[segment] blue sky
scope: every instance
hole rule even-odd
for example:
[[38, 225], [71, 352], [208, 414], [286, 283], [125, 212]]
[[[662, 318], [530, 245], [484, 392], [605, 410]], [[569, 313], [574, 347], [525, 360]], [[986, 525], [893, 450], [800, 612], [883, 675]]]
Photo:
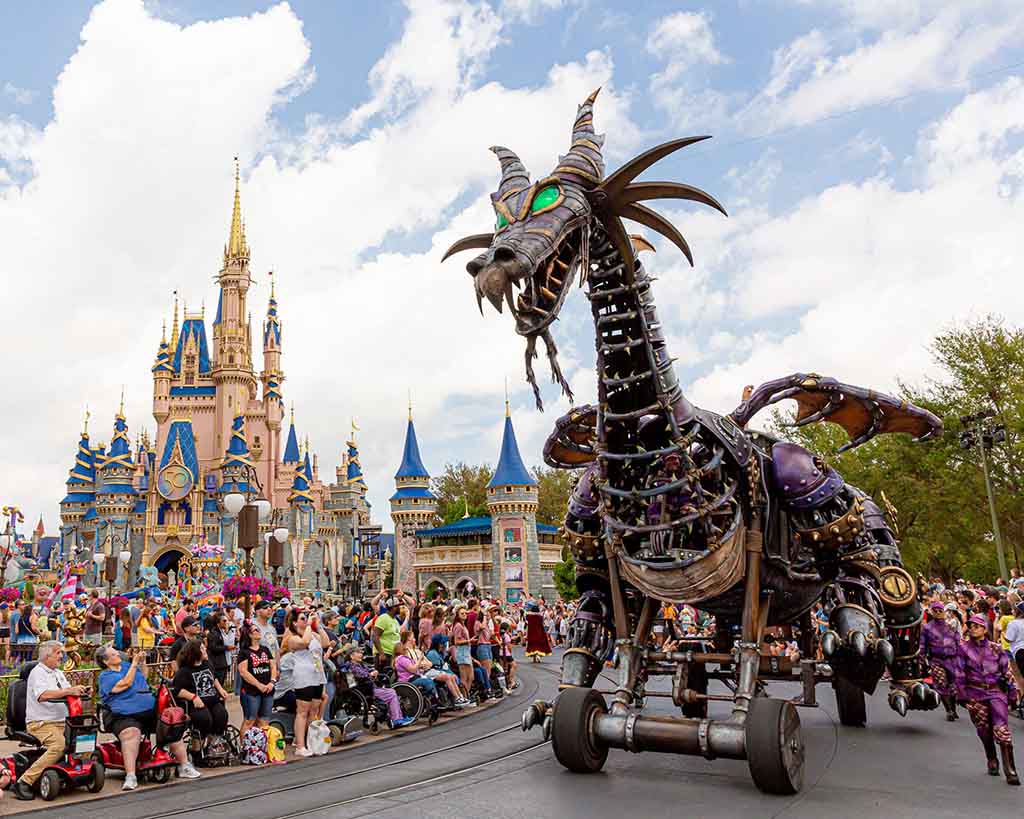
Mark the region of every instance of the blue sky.
[[[1010, 1], [740, 0], [712, 4], [594, 0], [418, 0], [387, 3], [107, 2], [1, 5], [0, 30], [16, 33], [0, 56], [0, 264], [11, 280], [5, 297], [25, 315], [45, 316], [42, 335], [1, 330], [26, 405], [0, 411], [12, 436], [0, 492], [53, 529], [83, 405], [104, 433], [124, 383], [131, 430], [152, 426], [149, 369], [175, 287], [194, 304], [216, 297], [210, 283], [227, 226], [233, 154], [243, 157], [243, 196], [256, 269], [276, 267], [285, 333], [285, 392], [327, 475], [339, 458], [350, 415], [359, 418], [365, 468], [378, 520], [384, 523], [411, 388], [426, 462], [436, 473], [448, 460], [493, 461], [499, 447], [504, 381], [508, 376], [525, 459], [536, 464], [546, 430], [566, 405], [546, 386], [547, 414], [535, 413], [521, 370], [522, 345], [504, 316], [478, 316], [462, 258], [439, 265], [440, 252], [455, 236], [488, 228], [496, 165], [485, 149], [497, 141], [519, 151], [536, 176], [547, 172], [565, 147], [576, 103], [599, 84], [596, 126], [606, 132], [609, 167], [658, 142], [684, 134], [711, 133], [716, 138], [662, 162], [648, 177], [682, 180], [713, 192], [731, 217], [667, 207], [695, 250], [695, 269], [661, 241], [649, 263], [681, 376], [693, 398], [716, 410], [728, 411], [745, 385], [796, 370], [813, 370], [882, 389], [932, 374], [927, 339], [950, 323], [994, 311], [1019, 322], [1024, 316], [1019, 292], [1024, 58], [1024, 10]], [[574, 295], [556, 329], [568, 376], [583, 401], [593, 398], [591, 332], [581, 298]], [[258, 320], [267, 293], [256, 291], [251, 304]]]

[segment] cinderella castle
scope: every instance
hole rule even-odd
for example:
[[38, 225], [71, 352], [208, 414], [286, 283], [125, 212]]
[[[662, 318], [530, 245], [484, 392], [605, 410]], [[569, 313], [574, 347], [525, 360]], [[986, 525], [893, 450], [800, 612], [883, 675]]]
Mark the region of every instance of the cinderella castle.
[[[354, 427], [332, 483], [323, 482], [308, 441], [301, 448], [293, 410], [284, 436], [282, 329], [273, 281], [262, 326], [263, 370], [254, 370], [252, 323], [246, 300], [252, 281], [236, 164], [234, 199], [228, 241], [224, 248], [216, 313], [208, 336], [204, 311], [180, 314], [175, 297], [169, 340], [165, 327], [152, 368], [155, 439], [142, 430], [133, 446], [122, 400], [109, 441], [92, 443], [86, 418], [60, 507], [62, 529], [52, 562], [96, 563], [97, 582], [101, 565], [115, 564], [119, 578], [155, 582], [160, 573], [194, 571], [197, 563], [221, 576], [238, 572], [245, 561], [237, 546], [237, 525], [222, 501], [230, 492], [267, 500], [272, 513], [260, 524], [265, 543], [273, 530], [288, 529], [283, 565], [275, 577], [291, 586], [356, 595], [379, 586], [382, 574], [394, 569], [394, 585], [403, 589], [494, 595], [515, 603], [527, 594], [554, 598], [553, 570], [562, 555], [556, 528], [537, 523], [538, 489], [520, 454], [507, 401], [504, 433], [497, 468], [488, 488], [489, 516], [467, 517], [446, 526], [436, 526], [438, 504], [420, 454], [410, 406], [403, 454], [390, 504], [395, 530], [394, 540], [373, 523]], [[269, 550], [263, 544], [252, 551], [257, 573], [270, 577]]]
[[[301, 449], [292, 410], [287, 436], [282, 435], [285, 416], [282, 393], [285, 377], [281, 364], [283, 335], [273, 283], [262, 324], [263, 366], [258, 374], [254, 368], [252, 324], [247, 299], [251, 285], [250, 256], [241, 209], [238, 168], [236, 163], [234, 200], [228, 240], [218, 276], [218, 307], [208, 337], [205, 314], [185, 311], [180, 322], [176, 296], [169, 340], [164, 330], [152, 369], [155, 440], [143, 431], [133, 446], [122, 403], [109, 442], [92, 443], [87, 416], [61, 505], [59, 559], [87, 562], [102, 554], [112, 558], [130, 551], [131, 559], [122, 568], [128, 578], [178, 570], [182, 559], [205, 559], [236, 571], [242, 563], [234, 520], [225, 510], [222, 498], [235, 491], [268, 500], [273, 513], [261, 526], [262, 533], [286, 526], [289, 532], [280, 577], [295, 585], [336, 589], [358, 578], [367, 583], [366, 568], [379, 553], [380, 527], [372, 525], [354, 429], [332, 483], [323, 482], [307, 441]], [[268, 570], [266, 546], [253, 551], [254, 565]]]

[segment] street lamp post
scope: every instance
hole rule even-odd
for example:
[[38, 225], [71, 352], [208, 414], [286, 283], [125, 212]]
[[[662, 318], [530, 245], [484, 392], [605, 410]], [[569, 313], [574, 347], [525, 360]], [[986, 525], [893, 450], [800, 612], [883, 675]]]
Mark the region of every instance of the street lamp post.
[[995, 412], [989, 408], [970, 415], [961, 416], [960, 420], [964, 427], [960, 435], [960, 444], [963, 449], [970, 450], [977, 446], [981, 457], [986, 488], [992, 523], [993, 534], [996, 546], [1000, 574], [1005, 582], [1009, 577], [996, 507], [990, 471], [989, 452], [995, 444], [1004, 442], [1006, 438], [1005, 425], [1001, 423], [984, 423], [995, 416]]

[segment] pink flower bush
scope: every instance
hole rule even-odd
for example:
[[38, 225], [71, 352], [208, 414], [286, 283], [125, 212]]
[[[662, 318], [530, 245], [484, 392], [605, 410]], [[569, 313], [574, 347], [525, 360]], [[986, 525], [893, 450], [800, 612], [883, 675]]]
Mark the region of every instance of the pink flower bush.
[[245, 596], [267, 598], [273, 594], [274, 588], [268, 580], [262, 578], [235, 576], [224, 581], [222, 588], [223, 596], [227, 599], [235, 599]]

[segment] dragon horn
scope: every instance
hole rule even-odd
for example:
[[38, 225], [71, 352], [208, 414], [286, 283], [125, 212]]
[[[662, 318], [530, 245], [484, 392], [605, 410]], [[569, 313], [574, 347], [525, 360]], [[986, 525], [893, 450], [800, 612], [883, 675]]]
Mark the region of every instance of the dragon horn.
[[599, 185], [603, 178], [605, 169], [602, 151], [604, 136], [595, 134], [593, 123], [593, 105], [601, 88], [592, 93], [578, 108], [576, 119], [573, 126], [571, 147], [567, 154], [559, 157], [559, 163], [554, 172], [557, 176], [566, 176], [575, 177], [574, 181], [585, 189], [590, 189]]
[[497, 199], [503, 199], [507, 193], [527, 188], [530, 184], [530, 177], [529, 173], [515, 152], [500, 146], [495, 146], [490, 149], [498, 158], [501, 166], [502, 176], [496, 195]]

